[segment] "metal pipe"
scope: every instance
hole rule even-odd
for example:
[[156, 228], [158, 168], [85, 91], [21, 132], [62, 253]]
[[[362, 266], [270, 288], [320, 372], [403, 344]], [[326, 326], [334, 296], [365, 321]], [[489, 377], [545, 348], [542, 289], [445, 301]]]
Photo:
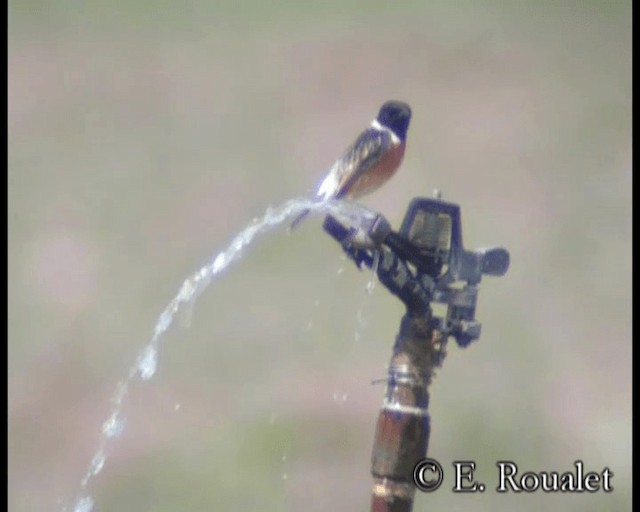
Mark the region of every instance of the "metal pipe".
[[371, 512], [410, 512], [413, 507], [415, 488], [413, 481], [413, 472], [418, 461], [424, 458], [427, 452], [430, 432], [429, 401], [428, 387], [432, 380], [434, 368], [441, 366], [444, 355], [444, 345], [442, 335], [430, 327], [431, 313], [416, 315], [409, 312], [403, 317], [389, 366], [386, 393], [382, 408], [379, 413], [373, 447], [371, 472], [374, 480], [372, 490]]

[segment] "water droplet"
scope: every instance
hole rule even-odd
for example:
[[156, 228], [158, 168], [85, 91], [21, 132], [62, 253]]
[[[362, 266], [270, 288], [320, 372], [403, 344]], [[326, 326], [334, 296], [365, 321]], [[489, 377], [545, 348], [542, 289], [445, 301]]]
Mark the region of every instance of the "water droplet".
[[287, 459], [287, 456], [286, 455], [282, 455], [281, 461], [282, 460], [284, 463]]
[[269, 420], [269, 424], [272, 425], [274, 425], [276, 420], [276, 413], [271, 413]]
[[313, 326], [313, 322], [311, 321], [309, 321], [305, 327], [305, 331], [307, 332], [312, 330]]
[[333, 399], [335, 403], [342, 404], [346, 401], [348, 396], [347, 393], [339, 392], [341, 391], [337, 391], [333, 393]]
[[86, 497], [82, 497], [78, 499], [74, 507], [74, 512], [91, 512], [93, 509], [94, 503], [91, 497], [87, 496]]
[[206, 280], [209, 278], [209, 274], [208, 267], [203, 265], [197, 274], [197, 279], [200, 280]]
[[105, 463], [106, 457], [101, 449], [92, 459], [90, 473], [93, 475], [97, 475], [103, 468]]
[[367, 325], [367, 321], [364, 319], [363, 308], [361, 307], [357, 312], [356, 316], [357, 320], [358, 323], [360, 327], [364, 327]]
[[213, 263], [211, 269], [211, 273], [215, 274], [222, 270], [226, 265], [227, 264], [225, 254], [224, 252], [218, 254]]
[[111, 401], [115, 408], [119, 408], [122, 402], [128, 391], [128, 382], [131, 376], [125, 381], [119, 382], [117, 388], [116, 392], [112, 398]]
[[181, 408], [181, 404], [180, 403], [176, 403], [174, 406], [174, 410], [177, 411]]
[[102, 432], [104, 436], [108, 439], [117, 438], [123, 431], [126, 423], [126, 419], [118, 417], [118, 413], [114, 412], [109, 418], [102, 426]]
[[282, 478], [284, 479], [282, 480], [287, 480], [288, 476], [287, 473], [283, 473]]
[[139, 357], [137, 365], [139, 374], [143, 380], [148, 380], [152, 378], [156, 371], [157, 367], [157, 351], [153, 345], [148, 345], [144, 350]]
[[341, 275], [344, 271], [344, 269], [345, 268], [342, 267], [338, 268], [337, 273], [337, 275]]
[[173, 318], [173, 312], [171, 308], [166, 308], [160, 316], [156, 324], [154, 331], [154, 337], [156, 338], [158, 337], [167, 330], [171, 323]]
[[196, 289], [195, 282], [194, 278], [187, 278], [183, 283], [179, 292], [178, 291], [178, 296], [181, 301], [188, 301], [191, 297]]
[[241, 252], [242, 249], [245, 244], [245, 240], [244, 236], [241, 235], [234, 239], [231, 245], [230, 252], [232, 254], [235, 256], [236, 254]]
[[360, 333], [359, 331], [355, 331], [354, 334], [354, 339], [355, 341], [359, 341], [360, 339]]
[[320, 302], [317, 298], [314, 302], [314, 306], [317, 306], [315, 307], [319, 306]]
[[370, 295], [372, 294], [375, 287], [375, 281], [372, 279], [371, 279], [367, 282], [366, 289], [367, 293]]

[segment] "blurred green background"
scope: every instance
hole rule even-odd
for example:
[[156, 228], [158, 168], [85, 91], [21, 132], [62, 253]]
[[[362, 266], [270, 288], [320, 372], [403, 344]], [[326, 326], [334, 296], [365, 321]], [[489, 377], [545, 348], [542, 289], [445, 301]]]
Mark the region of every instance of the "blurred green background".
[[[451, 342], [447, 359], [432, 386], [430, 454], [449, 468], [452, 460], [475, 460], [489, 490], [482, 495], [452, 495], [451, 472], [439, 493], [417, 495], [415, 510], [630, 510], [631, 495], [631, 2], [424, 2], [113, 1], [101, 2], [9, 1], [8, 95], [9, 189], [8, 503], [10, 511], [55, 511], [71, 504], [98, 443], [114, 391], [151, 335], [157, 316], [177, 291], [183, 279], [216, 255], [249, 220], [288, 198], [308, 194], [326, 169], [387, 99], [407, 100], [414, 112], [403, 169], [385, 187], [362, 201], [398, 226], [411, 199], [441, 188], [445, 199], [461, 203], [466, 247], [505, 245], [513, 260], [506, 278], [483, 280], [477, 314], [484, 327], [481, 339], [463, 352]], [[372, 295], [365, 293], [370, 274], [355, 270], [314, 218], [289, 237], [283, 229], [263, 239], [199, 298], [189, 328], [173, 328], [161, 344], [158, 372], [150, 383], [135, 382], [123, 408], [128, 424], [120, 440], [109, 445], [107, 465], [88, 485], [98, 511], [278, 511], [369, 510], [371, 443], [384, 388], [369, 383], [383, 376], [404, 308], [378, 285]], [[497, 495], [495, 461], [512, 458], [524, 470], [568, 471], [579, 458], [589, 470], [612, 469], [614, 492], [578, 495]]]

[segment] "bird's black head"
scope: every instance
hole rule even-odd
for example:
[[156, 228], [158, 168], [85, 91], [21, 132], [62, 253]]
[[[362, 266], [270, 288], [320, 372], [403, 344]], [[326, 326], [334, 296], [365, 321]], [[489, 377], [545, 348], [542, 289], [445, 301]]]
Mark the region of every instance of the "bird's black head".
[[405, 140], [411, 117], [411, 109], [408, 104], [400, 101], [388, 101], [381, 106], [376, 120], [383, 126], [391, 130], [403, 141]]

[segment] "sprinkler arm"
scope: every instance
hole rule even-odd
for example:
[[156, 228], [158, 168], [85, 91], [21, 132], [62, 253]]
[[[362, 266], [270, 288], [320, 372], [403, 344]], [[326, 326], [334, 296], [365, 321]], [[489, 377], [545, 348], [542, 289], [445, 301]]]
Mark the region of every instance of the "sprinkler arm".
[[462, 348], [480, 337], [481, 325], [475, 319], [478, 285], [483, 275], [501, 276], [505, 274], [509, 265], [509, 253], [503, 248], [480, 249], [472, 251], [465, 250], [462, 242], [460, 209], [458, 205], [437, 199], [417, 198], [412, 201], [399, 231], [393, 231], [390, 224], [382, 214], [363, 219], [359, 225], [347, 225], [332, 215], [327, 216], [323, 225], [324, 230], [340, 243], [343, 249], [360, 269], [363, 264], [373, 269], [377, 257], [377, 275], [386, 288], [406, 305], [409, 313], [413, 315], [425, 315], [432, 302], [444, 304], [448, 307], [446, 317], [431, 317], [431, 325], [447, 336], [453, 336]]

